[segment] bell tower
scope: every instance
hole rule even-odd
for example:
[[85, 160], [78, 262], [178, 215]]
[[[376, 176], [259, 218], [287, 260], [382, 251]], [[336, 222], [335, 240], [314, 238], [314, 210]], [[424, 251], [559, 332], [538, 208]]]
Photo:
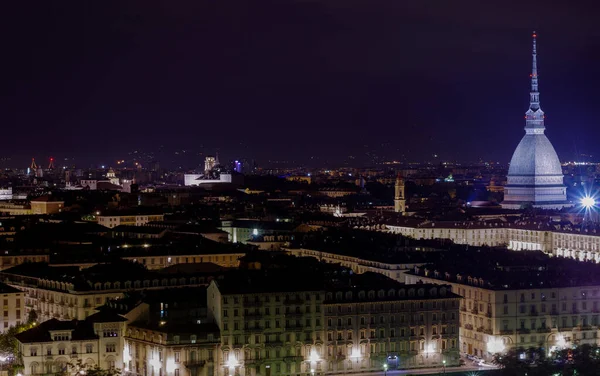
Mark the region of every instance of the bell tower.
[[398, 173], [397, 178], [395, 183], [395, 187], [394, 208], [395, 212], [404, 214], [406, 209], [405, 194], [405, 188], [404, 181], [400, 173]]

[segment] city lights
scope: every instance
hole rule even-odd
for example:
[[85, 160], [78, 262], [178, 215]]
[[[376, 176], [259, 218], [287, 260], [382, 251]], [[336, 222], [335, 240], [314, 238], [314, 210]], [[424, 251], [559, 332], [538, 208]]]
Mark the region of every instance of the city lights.
[[317, 352], [313, 349], [310, 354], [309, 360], [312, 362], [316, 362], [320, 360], [320, 358]]
[[235, 368], [237, 366], [237, 362], [235, 358], [231, 356], [227, 362], [227, 366], [230, 368]]
[[582, 198], [580, 202], [583, 207], [588, 210], [592, 208], [596, 205], [596, 201], [593, 197], [589, 196], [586, 196]]
[[492, 353], [492, 354], [504, 352], [505, 348], [505, 346], [502, 340], [494, 338], [490, 338], [490, 339], [487, 343], [487, 348], [488, 352]]

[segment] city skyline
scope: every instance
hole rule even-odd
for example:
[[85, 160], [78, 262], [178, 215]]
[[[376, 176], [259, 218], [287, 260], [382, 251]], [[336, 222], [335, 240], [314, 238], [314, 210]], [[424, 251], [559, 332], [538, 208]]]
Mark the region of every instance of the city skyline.
[[506, 163], [522, 133], [522, 111], [527, 108], [529, 34], [536, 28], [543, 42], [541, 71], [547, 126], [561, 160], [571, 160], [581, 154], [597, 155], [592, 140], [600, 136], [591, 107], [597, 100], [596, 87], [600, 77], [593, 67], [599, 57], [594, 47], [599, 37], [586, 3], [567, 7], [530, 2], [538, 11], [525, 17], [516, 2], [497, 9], [468, 2], [460, 7], [402, 4], [346, 2], [342, 4], [291, 2], [233, 5], [184, 2], [162, 9], [148, 5], [143, 9], [128, 8], [124, 4], [93, 6], [82, 4], [61, 10], [47, 3], [22, 20], [27, 11], [14, 4], [15, 17], [6, 24], [18, 36], [4, 42], [11, 58], [1, 63], [9, 74], [1, 120], [8, 138], [21, 141], [3, 145], [2, 156], [27, 161], [32, 157], [74, 158], [85, 165], [113, 162], [135, 149], [195, 150], [263, 161], [286, 159], [308, 164], [316, 158], [332, 163], [341, 163], [350, 156], [367, 158], [363, 146], [389, 160], [455, 160], [462, 161], [493, 160]]

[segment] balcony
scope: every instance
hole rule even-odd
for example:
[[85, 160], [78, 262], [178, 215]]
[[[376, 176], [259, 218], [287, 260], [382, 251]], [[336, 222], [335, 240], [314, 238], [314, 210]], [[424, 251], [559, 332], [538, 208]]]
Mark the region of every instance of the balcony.
[[288, 313], [285, 313], [285, 317], [288, 318], [296, 318], [304, 316], [306, 314], [299, 312], [292, 312]]
[[206, 364], [206, 360], [202, 360], [194, 359], [196, 360], [192, 360], [186, 361], [183, 363], [185, 367], [190, 368], [198, 367], [202, 367]]
[[486, 315], [489, 319], [490, 318], [492, 317], [492, 313], [490, 312], [486, 312], [485, 316]]
[[510, 335], [514, 334], [514, 330], [501, 330], [500, 333], [502, 335]]
[[473, 330], [473, 325], [471, 324], [466, 324], [465, 323], [464, 328], [469, 330]]
[[72, 353], [71, 355], [70, 353], [70, 358], [72, 359], [76, 359], [78, 358], [78, 354], [76, 353]]
[[479, 327], [475, 330], [478, 332], [483, 332], [484, 331], [484, 327]]
[[244, 303], [243, 301], [243, 306], [248, 307], [260, 307], [264, 304], [262, 302], [258, 301], [245, 301]]
[[539, 333], [547, 333], [551, 332], [551, 328], [545, 327], [547, 328], [539, 328], [536, 330], [538, 334]]
[[472, 309], [471, 312], [473, 314], [478, 314], [479, 313], [478, 309]]
[[531, 311], [529, 314], [529, 316], [538, 316], [538, 312], [534, 311]]
[[530, 333], [530, 329], [523, 328], [519, 328], [518, 330], [517, 328], [517, 332], [520, 334], [528, 334]]
[[297, 362], [305, 361], [303, 356], [286, 356], [285, 358], [284, 356], [284, 361]]
[[489, 335], [493, 335], [493, 330], [491, 329], [484, 329], [483, 331], [484, 333]]
[[558, 310], [552, 310], [550, 313], [550, 315], [559, 315], [559, 314]]
[[460, 309], [460, 311], [464, 312], [468, 311], [467, 310], [465, 306], [461, 306]]

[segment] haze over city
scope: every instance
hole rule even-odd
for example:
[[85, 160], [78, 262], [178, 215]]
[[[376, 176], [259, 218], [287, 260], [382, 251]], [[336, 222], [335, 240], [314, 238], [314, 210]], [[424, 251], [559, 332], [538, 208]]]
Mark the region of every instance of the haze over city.
[[522, 116], [527, 107], [530, 43], [526, 36], [536, 29], [540, 37], [540, 85], [548, 135], [562, 160], [576, 160], [584, 154], [596, 160], [599, 131], [595, 112], [600, 82], [596, 2], [505, 1], [498, 3], [432, 1], [290, 1], [228, 2], [191, 1], [130, 3], [118, 2], [41, 2], [33, 8], [16, 1], [7, 6], [2, 35], [4, 80], [0, 116], [5, 139], [0, 155], [11, 160], [5, 167], [27, 167], [32, 156], [44, 160], [53, 155], [59, 162], [67, 158], [83, 165], [112, 165], [134, 151], [157, 152], [162, 144], [165, 155], [187, 152], [189, 156], [171, 166], [200, 164], [204, 156], [218, 152], [227, 158], [247, 157], [265, 163], [282, 160], [318, 166], [343, 164], [351, 156], [363, 166], [376, 160], [429, 161], [496, 161], [506, 164], [522, 133]]

